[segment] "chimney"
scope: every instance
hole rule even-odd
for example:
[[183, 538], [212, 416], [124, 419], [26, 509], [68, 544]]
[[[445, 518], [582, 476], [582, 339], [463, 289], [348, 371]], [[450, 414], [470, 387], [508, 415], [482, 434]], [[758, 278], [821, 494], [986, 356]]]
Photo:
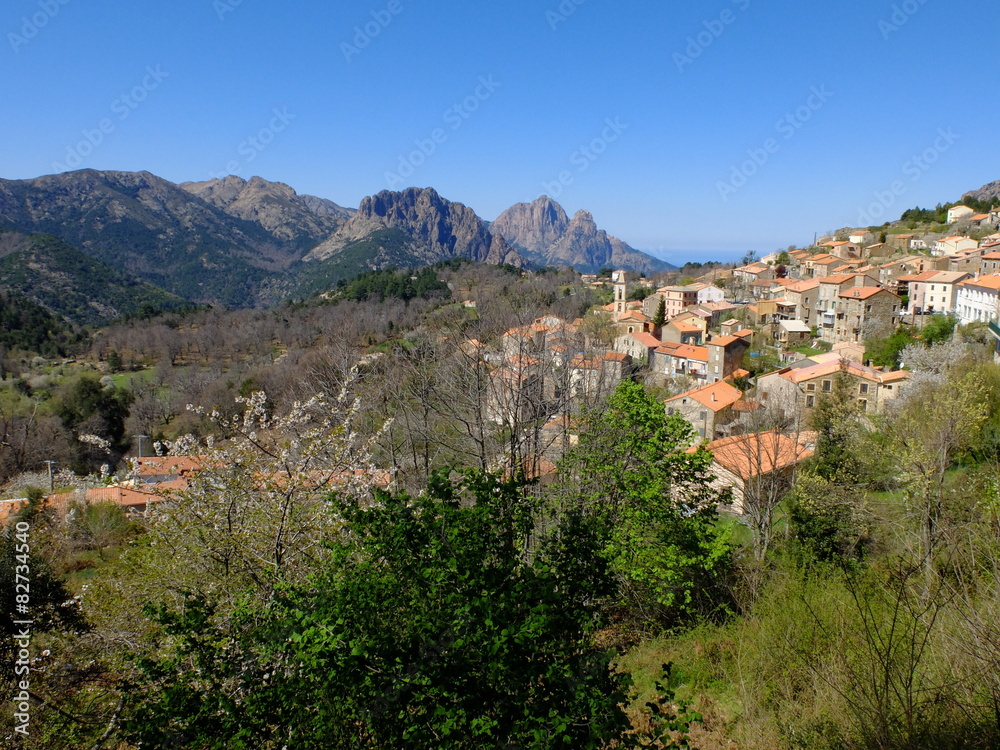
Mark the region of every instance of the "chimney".
[[717, 395], [714, 391], [711, 395], [711, 401], [716, 402], [717, 400]]

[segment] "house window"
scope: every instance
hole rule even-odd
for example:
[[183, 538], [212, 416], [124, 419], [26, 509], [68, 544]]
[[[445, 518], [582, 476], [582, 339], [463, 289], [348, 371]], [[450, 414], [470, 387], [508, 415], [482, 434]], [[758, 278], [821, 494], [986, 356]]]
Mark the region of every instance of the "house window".
[[699, 417], [700, 421], [704, 421], [707, 420], [707, 411], [701, 411]]
[[674, 407], [668, 407], [667, 412], [668, 416], [672, 416], [675, 412], [676, 411]]
[[860, 410], [863, 413], [867, 411], [867, 405], [868, 401], [865, 399], [859, 399], [858, 402]]
[[806, 407], [811, 408], [815, 406], [815, 395], [808, 395], [806, 399]]
[[867, 394], [869, 391], [869, 384], [863, 382], [860, 386], [860, 393], [863, 394]]
[[807, 391], [811, 391], [809, 392], [815, 391], [816, 387], [815, 383], [811, 383], [807, 384]]
[[830, 392], [832, 388], [832, 381], [828, 380], [824, 380], [822, 383], [822, 390], [825, 392]]

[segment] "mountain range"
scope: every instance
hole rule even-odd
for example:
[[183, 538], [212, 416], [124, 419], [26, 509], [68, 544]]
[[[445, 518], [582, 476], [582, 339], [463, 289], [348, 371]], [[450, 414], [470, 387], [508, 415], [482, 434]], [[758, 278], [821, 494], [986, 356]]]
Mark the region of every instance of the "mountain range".
[[[26, 238], [43, 233], [62, 240], [64, 255], [70, 248], [115, 272], [115, 283], [151, 294], [169, 304], [179, 301], [235, 306], [264, 306], [322, 291], [361, 272], [389, 267], [418, 267], [457, 257], [488, 263], [522, 266], [567, 265], [584, 272], [610, 266], [647, 273], [674, 268], [600, 231], [589, 212], [580, 211], [570, 220], [561, 206], [547, 197], [511, 207], [490, 224], [464, 204], [447, 200], [431, 188], [411, 188], [398, 192], [386, 191], [364, 198], [357, 210], [315, 196], [301, 195], [288, 185], [255, 177], [248, 180], [235, 176], [201, 182], [174, 183], [147, 172], [100, 171], [87, 169], [25, 180], [0, 180], [0, 227]], [[115, 293], [114, 300], [94, 297], [90, 306], [65, 305], [60, 314], [93, 322], [129, 308]], [[23, 257], [9, 251], [0, 274], [0, 286], [17, 291], [10, 269]], [[95, 289], [86, 279], [72, 283], [67, 271], [61, 276], [60, 289]], [[44, 301], [37, 288], [27, 296], [54, 310], [51, 294]], [[88, 312], [82, 318], [65, 308]], [[70, 263], [81, 273], [86, 264]]]
[[526, 258], [541, 265], [558, 266], [570, 266], [580, 273], [594, 273], [605, 266], [648, 274], [677, 269], [673, 265], [637, 250], [598, 228], [591, 213], [584, 210], [578, 211], [571, 220], [560, 205], [547, 196], [543, 196], [530, 203], [519, 203], [506, 210], [491, 224], [491, 228], [501, 235]]

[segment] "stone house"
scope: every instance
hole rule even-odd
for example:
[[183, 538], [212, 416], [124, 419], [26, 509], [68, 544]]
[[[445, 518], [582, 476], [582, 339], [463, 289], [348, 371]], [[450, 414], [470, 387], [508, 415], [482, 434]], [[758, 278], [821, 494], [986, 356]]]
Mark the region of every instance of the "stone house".
[[743, 392], [726, 382], [721, 381], [700, 387], [666, 400], [665, 403], [667, 415], [680, 414], [694, 427], [699, 438], [715, 439], [723, 427], [735, 418], [736, 413], [733, 407], [743, 397]]
[[795, 438], [776, 431], [770, 431], [723, 438], [704, 445], [713, 455], [712, 470], [716, 477], [711, 487], [719, 491], [730, 490], [731, 504], [722, 508], [738, 515], [744, 515], [746, 505], [763, 492], [776, 496], [791, 488], [796, 467], [803, 461], [813, 455], [812, 450]]
[[714, 336], [705, 346], [708, 351], [708, 357], [706, 371], [706, 378], [710, 383], [720, 381], [731, 377], [737, 370], [741, 369], [744, 356], [751, 344], [750, 338], [745, 331], [741, 331], [736, 335]]
[[897, 398], [911, 376], [905, 371], [884, 372], [834, 355], [825, 355], [758, 377], [756, 396], [762, 405], [775, 404], [802, 426], [808, 424], [810, 415], [824, 393], [832, 393], [835, 389], [835, 379], [840, 376], [848, 379], [850, 389], [863, 412], [878, 413], [884, 409], [886, 403]]
[[846, 341], [860, 342], [871, 336], [888, 336], [898, 327], [901, 311], [901, 300], [899, 296], [878, 287], [857, 287], [838, 295], [838, 308], [831, 343]]

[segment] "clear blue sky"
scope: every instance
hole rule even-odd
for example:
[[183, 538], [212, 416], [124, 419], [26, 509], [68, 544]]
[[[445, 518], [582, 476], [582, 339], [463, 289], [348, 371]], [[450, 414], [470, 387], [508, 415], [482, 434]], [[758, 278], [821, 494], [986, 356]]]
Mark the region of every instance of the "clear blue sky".
[[[80, 167], [150, 171], [173, 181], [202, 180], [231, 170], [246, 178], [256, 174], [350, 206], [386, 187], [432, 186], [492, 221], [506, 206], [550, 193], [571, 212], [588, 208], [602, 227], [637, 247], [674, 260], [728, 258], [751, 248], [760, 252], [811, 241], [813, 233], [861, 223], [862, 210], [883, 221], [914, 205], [932, 205], [999, 178], [995, 50], [995, 4], [981, 0], [947, 3], [936, 0], [841, 0], [833, 4], [728, 0], [682, 3], [586, 0], [484, 3], [408, 0], [273, 3], [262, 0], [176, 0], [167, 4], [118, 0], [8, 0], [0, 13], [0, 85], [6, 110], [0, 121], [0, 177], [19, 179]], [[911, 161], [925, 153], [933, 163]]]

